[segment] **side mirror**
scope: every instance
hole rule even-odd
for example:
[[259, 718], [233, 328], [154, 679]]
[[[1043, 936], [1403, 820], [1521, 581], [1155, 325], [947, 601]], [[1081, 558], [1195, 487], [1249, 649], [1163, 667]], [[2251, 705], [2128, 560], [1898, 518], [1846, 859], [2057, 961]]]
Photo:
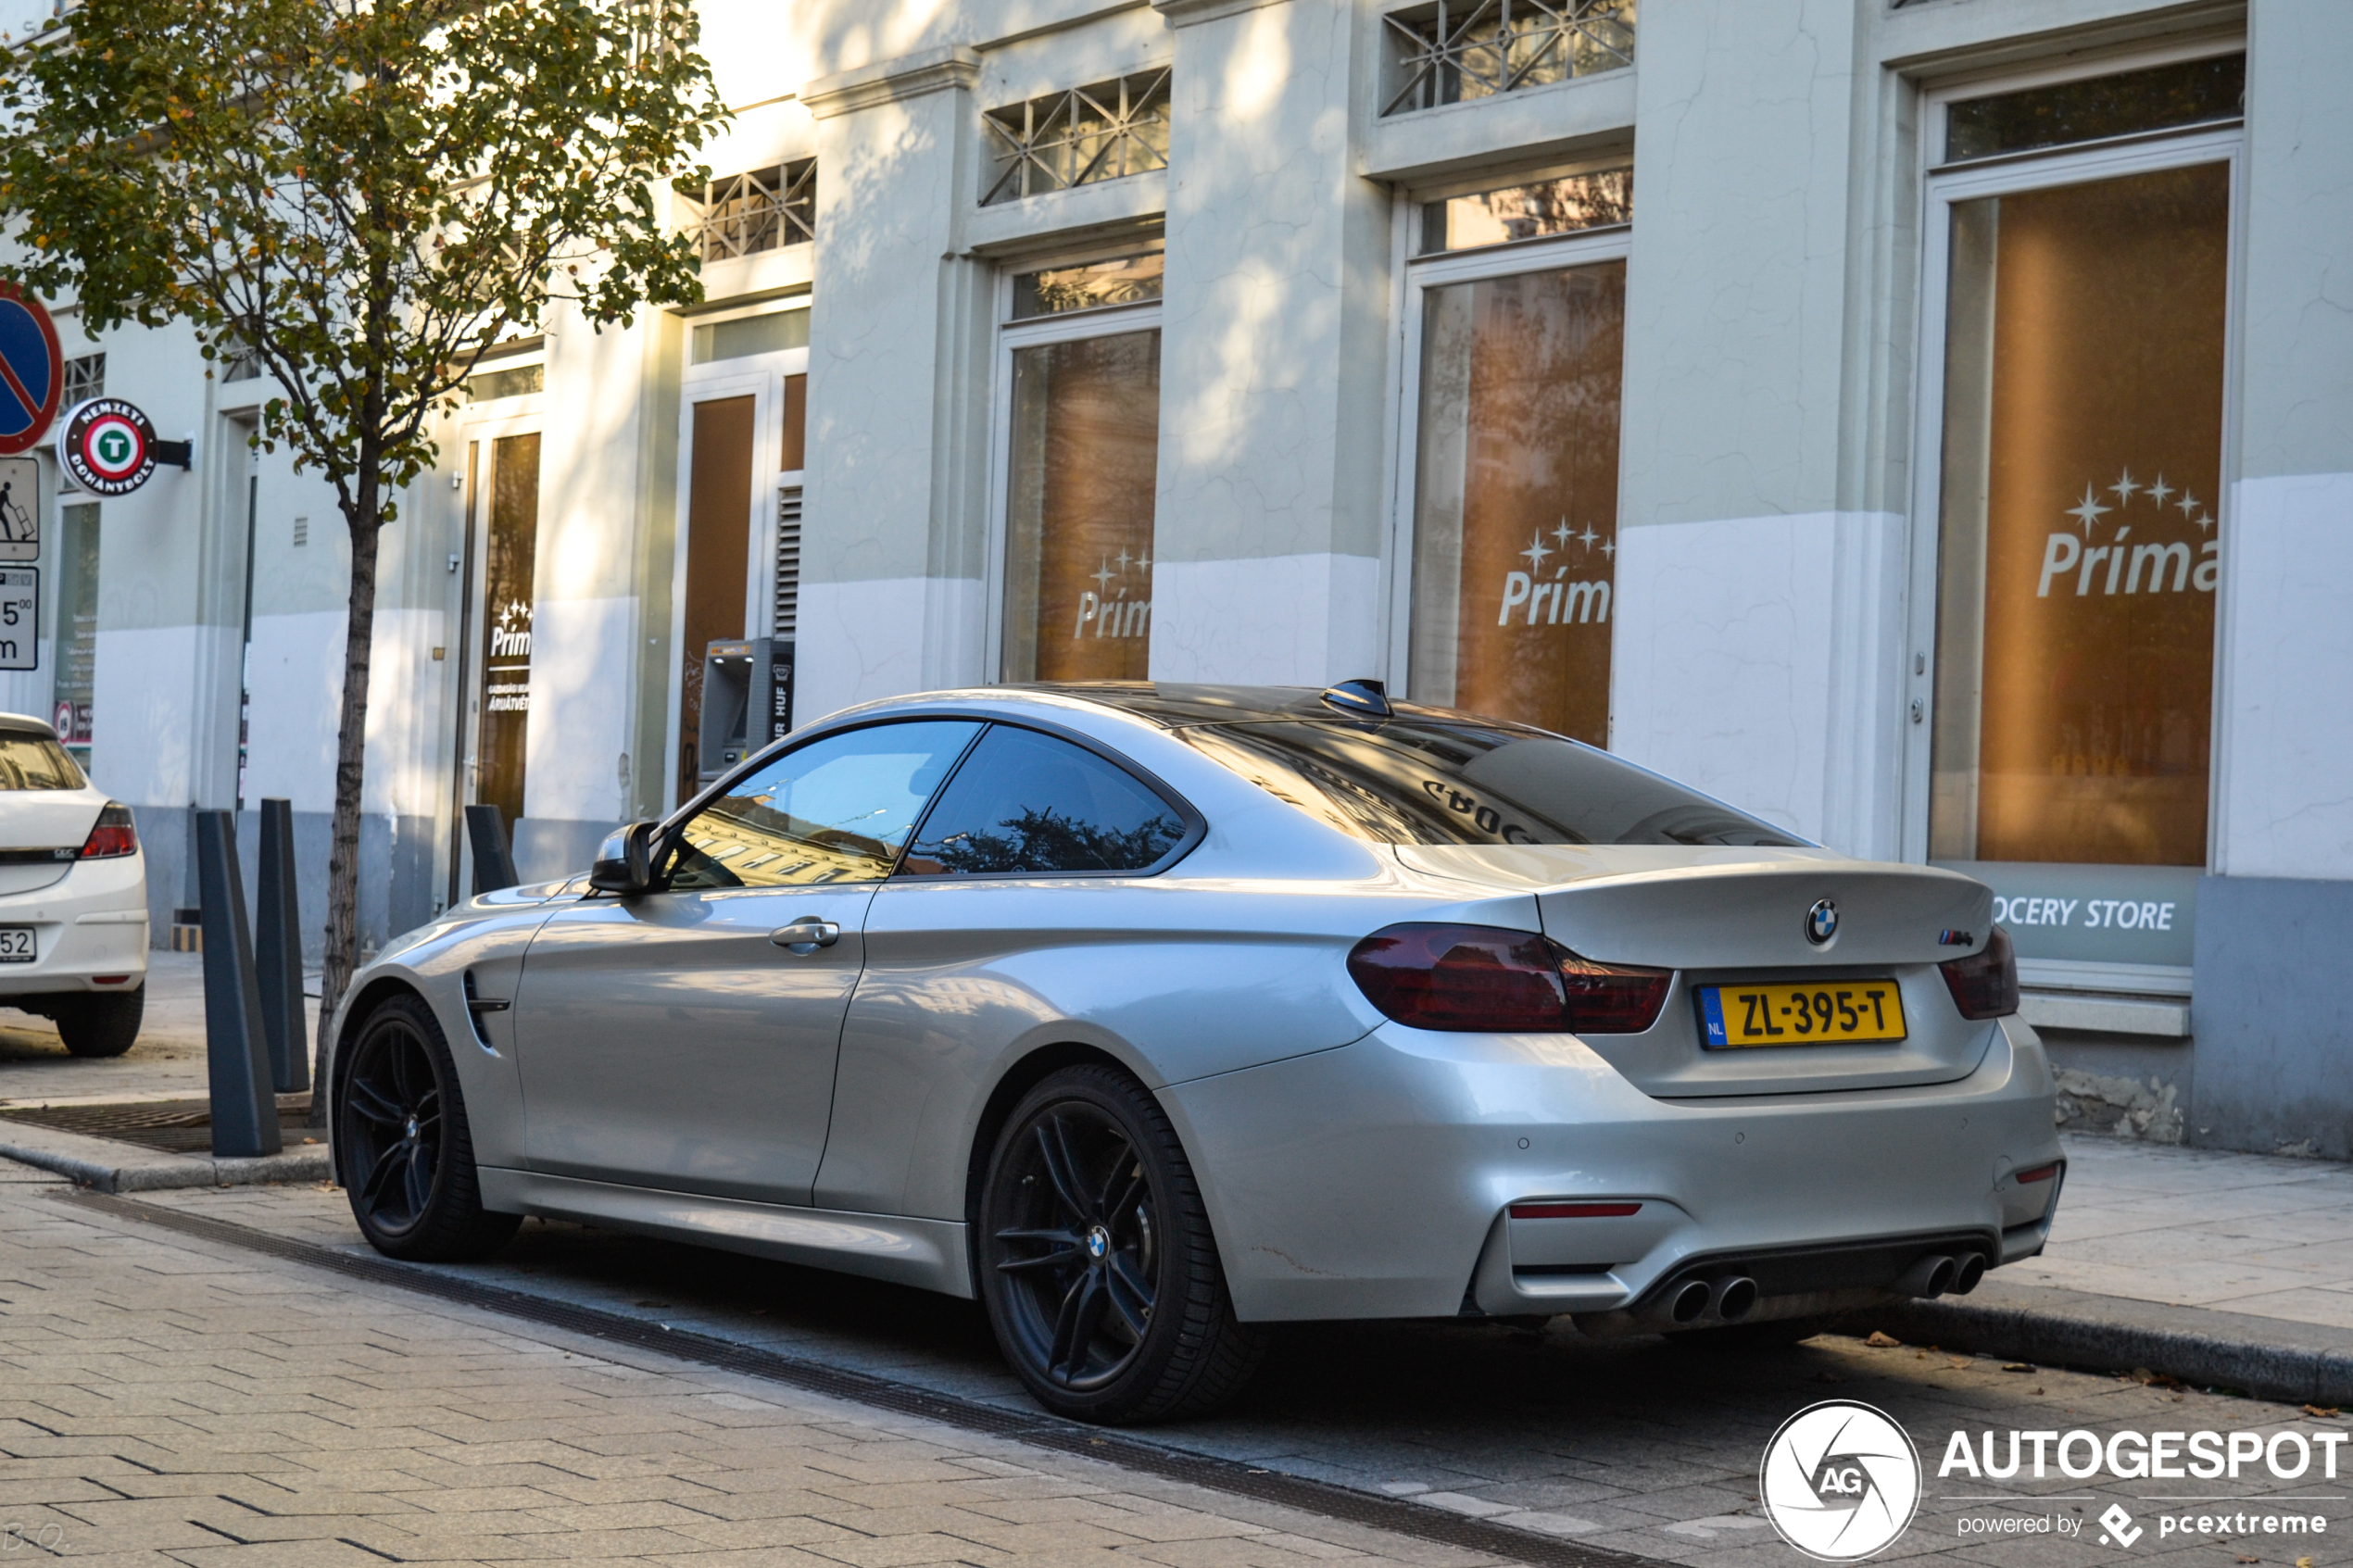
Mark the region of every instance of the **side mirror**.
[[608, 837], [599, 849], [588, 875], [593, 888], [634, 897], [652, 890], [651, 845], [657, 823], [651, 821], [640, 821], [627, 825]]

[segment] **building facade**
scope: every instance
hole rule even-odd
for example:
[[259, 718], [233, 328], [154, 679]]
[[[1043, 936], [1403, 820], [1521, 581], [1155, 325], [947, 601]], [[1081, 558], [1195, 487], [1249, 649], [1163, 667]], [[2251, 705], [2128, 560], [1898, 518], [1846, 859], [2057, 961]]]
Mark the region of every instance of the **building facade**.
[[[2335, 978], [2353, 960], [2353, 11], [2329, 0], [813, 0], [751, 7], [705, 0], [705, 47], [736, 118], [674, 211], [702, 249], [705, 303], [596, 333], [561, 311], [487, 360], [386, 539], [369, 759], [363, 927], [374, 941], [429, 916], [467, 884], [459, 807], [500, 804], [526, 876], [576, 869], [610, 824], [672, 809], [733, 748], [865, 698], [978, 682], [1105, 678], [1300, 684], [1373, 674], [1412, 697], [1530, 721], [1610, 747], [1845, 852], [1960, 867], [1994, 885], [2075, 1120], [2157, 1139], [2353, 1157], [2353, 1074]], [[44, 493], [43, 667], [1, 677], [0, 701], [70, 723], [101, 784], [138, 808], [157, 872], [157, 931], [184, 905], [188, 809], [293, 797], [314, 909], [322, 888], [347, 549], [325, 493], [242, 444], [269, 383], [207, 375], [184, 336], [129, 331], [80, 339], [61, 312], [81, 382], [137, 401], [198, 457], [120, 501]], [[789, 668], [789, 711], [754, 700], [711, 644]]]

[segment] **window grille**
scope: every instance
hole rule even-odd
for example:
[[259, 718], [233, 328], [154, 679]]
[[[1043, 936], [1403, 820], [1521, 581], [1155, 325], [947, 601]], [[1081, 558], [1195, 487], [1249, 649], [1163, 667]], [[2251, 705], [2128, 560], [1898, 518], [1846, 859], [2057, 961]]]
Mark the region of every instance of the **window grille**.
[[778, 640], [791, 640], [796, 636], [803, 491], [798, 486], [779, 488], [778, 498], [772, 635]]
[[983, 119], [994, 165], [991, 182], [982, 199], [983, 206], [1167, 168], [1170, 113], [1170, 70], [1164, 69], [1052, 94], [985, 113]]
[[816, 159], [808, 158], [713, 180], [697, 189], [679, 187], [677, 193], [688, 215], [683, 230], [697, 243], [703, 261], [721, 260], [814, 241]]
[[1633, 63], [1636, 0], [1439, 0], [1384, 17], [1395, 72], [1384, 116], [1470, 100], [1628, 67]]
[[69, 359], [64, 372], [61, 408], [71, 408], [85, 400], [105, 396], [107, 354], [102, 352]]

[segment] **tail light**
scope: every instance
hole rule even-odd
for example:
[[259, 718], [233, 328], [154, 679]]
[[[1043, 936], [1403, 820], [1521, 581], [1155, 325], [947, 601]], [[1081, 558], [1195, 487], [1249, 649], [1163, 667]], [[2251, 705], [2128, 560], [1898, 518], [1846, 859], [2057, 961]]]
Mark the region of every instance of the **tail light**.
[[138, 846], [132, 815], [129, 808], [120, 803], [110, 802], [104, 807], [79, 854], [81, 859], [123, 857], [136, 853]]
[[1407, 922], [1387, 927], [1358, 943], [1348, 958], [1351, 974], [1379, 1011], [1401, 1023], [1439, 1032], [1520, 1032], [1637, 1033], [1655, 1023], [1669, 989], [1673, 972], [1595, 963], [1539, 935], [1481, 926]]
[[2010, 940], [2000, 926], [1993, 926], [1984, 947], [1975, 955], [1944, 962], [1939, 966], [1945, 983], [1962, 1017], [1972, 1020], [1986, 1020], [2016, 1013], [2020, 1002], [2014, 950]]

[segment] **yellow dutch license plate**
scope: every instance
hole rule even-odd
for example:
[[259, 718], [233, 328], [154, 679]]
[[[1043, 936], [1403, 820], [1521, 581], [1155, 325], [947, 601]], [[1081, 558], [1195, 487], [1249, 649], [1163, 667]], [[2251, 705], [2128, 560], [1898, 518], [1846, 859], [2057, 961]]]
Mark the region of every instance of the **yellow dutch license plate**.
[[1883, 979], [1839, 979], [1807, 983], [1711, 985], [1696, 989], [1704, 1047], [1714, 1049], [1806, 1045], [1891, 1043], [1905, 1039], [1906, 1032], [1899, 988], [1894, 981]]

